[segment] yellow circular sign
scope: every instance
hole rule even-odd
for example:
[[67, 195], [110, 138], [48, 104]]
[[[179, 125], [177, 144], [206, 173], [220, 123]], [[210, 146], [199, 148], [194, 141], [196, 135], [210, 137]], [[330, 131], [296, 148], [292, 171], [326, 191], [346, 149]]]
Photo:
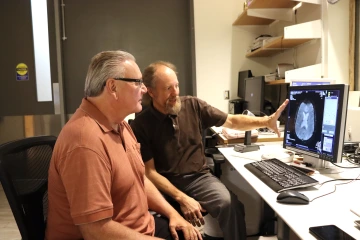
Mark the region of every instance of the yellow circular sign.
[[28, 70], [28, 69], [27, 65], [23, 63], [19, 63], [16, 67], [16, 71], [19, 75], [23, 76], [23, 75], [27, 74]]

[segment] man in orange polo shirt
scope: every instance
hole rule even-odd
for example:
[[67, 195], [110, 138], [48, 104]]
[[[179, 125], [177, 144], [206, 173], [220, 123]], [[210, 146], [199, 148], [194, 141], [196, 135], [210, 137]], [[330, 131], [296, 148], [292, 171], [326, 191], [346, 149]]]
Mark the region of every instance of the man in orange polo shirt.
[[[178, 239], [177, 230], [182, 230], [185, 239], [201, 239], [201, 235], [191, 224], [186, 221], [171, 207], [145, 175], [145, 168], [140, 153], [140, 147], [130, 127], [124, 120], [126, 116], [132, 113], [141, 111], [141, 103], [143, 94], [147, 91], [141, 80], [142, 76], [133, 56], [123, 51], [105, 51], [94, 56], [89, 67], [85, 84], [85, 96], [80, 106], [62, 130], [55, 146], [49, 170], [49, 184], [48, 193], [49, 205], [46, 235], [46, 239], [50, 240], [65, 239], [159, 239], [155, 237], [170, 239]], [[168, 221], [151, 215], [147, 209], [153, 210], [167, 217]]]

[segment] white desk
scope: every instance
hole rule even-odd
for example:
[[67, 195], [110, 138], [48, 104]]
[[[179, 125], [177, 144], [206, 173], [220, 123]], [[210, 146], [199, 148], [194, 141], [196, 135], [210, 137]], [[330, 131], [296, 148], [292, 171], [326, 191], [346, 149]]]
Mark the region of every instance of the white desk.
[[[337, 186], [336, 192], [326, 196], [317, 199], [307, 205], [290, 205], [278, 203], [276, 200], [278, 194], [271, 189], [259, 179], [245, 168], [244, 164], [249, 163], [254, 161], [249, 159], [254, 158], [260, 160], [261, 152], [245, 153], [239, 153], [234, 151], [232, 147], [227, 148], [219, 148], [220, 151], [230, 163], [267, 203], [288, 226], [302, 239], [308, 240], [315, 239], [309, 232], [309, 227], [316, 226], [334, 224], [352, 236], [356, 239], [360, 239], [360, 230], [355, 227], [354, 221], [360, 218], [350, 211], [350, 207], [360, 203], [360, 180], [351, 183]], [[333, 191], [335, 184], [344, 182], [345, 181], [328, 182], [319, 189], [319, 186], [298, 190], [309, 197], [310, 201], [314, 198], [329, 192]], [[346, 170], [342, 173], [336, 175], [332, 174], [327, 176], [315, 173], [312, 177], [316, 179], [321, 183], [330, 178], [356, 178], [360, 172], [359, 168], [353, 170]], [[282, 148], [280, 142], [273, 142], [265, 144], [267, 146], [261, 147], [260, 151], [271, 149]]]
[[[222, 133], [222, 127], [216, 127], [214, 126], [210, 128], [211, 130], [212, 131], [217, 134], [218, 140], [218, 144], [229, 144], [244, 143], [244, 138], [241, 138], [229, 139], [223, 134]], [[256, 136], [252, 136], [251, 138], [251, 142], [255, 143], [262, 142], [267, 142], [282, 141], [284, 133], [282, 132], [281, 131], [281, 135], [279, 138], [276, 133], [272, 134], [268, 134], [270, 133], [264, 134], [265, 133], [260, 133]]]

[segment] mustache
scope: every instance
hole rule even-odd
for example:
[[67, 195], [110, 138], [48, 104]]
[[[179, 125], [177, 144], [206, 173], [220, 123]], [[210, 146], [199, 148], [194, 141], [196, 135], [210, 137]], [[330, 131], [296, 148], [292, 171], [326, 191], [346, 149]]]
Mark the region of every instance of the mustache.
[[179, 101], [180, 97], [179, 99], [179, 96], [175, 96], [177, 97], [170, 97], [167, 101], [167, 102], [172, 101], [174, 100]]

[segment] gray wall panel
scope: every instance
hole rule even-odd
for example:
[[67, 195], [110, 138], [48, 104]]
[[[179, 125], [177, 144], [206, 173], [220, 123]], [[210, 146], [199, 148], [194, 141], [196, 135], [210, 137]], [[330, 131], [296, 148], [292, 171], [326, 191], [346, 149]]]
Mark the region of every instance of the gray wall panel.
[[162, 60], [173, 62], [178, 68], [181, 95], [194, 95], [192, 74], [191, 33], [190, 1], [144, 0], [121, 1], [117, 0], [81, 0], [73, 1], [65, 0], [65, 23], [67, 40], [63, 42], [65, 99], [66, 113], [70, 114], [74, 112], [79, 105], [83, 96], [84, 81], [89, 63], [92, 56], [101, 51], [122, 49], [134, 55], [141, 70], [153, 61]]

